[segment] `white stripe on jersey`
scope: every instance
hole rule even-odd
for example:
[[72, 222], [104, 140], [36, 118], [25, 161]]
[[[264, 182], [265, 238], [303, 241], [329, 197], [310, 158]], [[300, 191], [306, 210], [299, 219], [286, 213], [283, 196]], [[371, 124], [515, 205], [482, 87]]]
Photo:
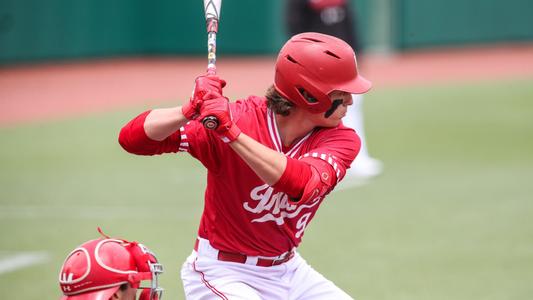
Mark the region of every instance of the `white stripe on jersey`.
[[[187, 139], [187, 135], [186, 135], [184, 126], [181, 126], [179, 130], [181, 134], [180, 137], [180, 144], [178, 148], [178, 151], [183, 152], [189, 152], [189, 144]], [[187, 122], [186, 125], [187, 125], [191, 122]]]
[[277, 152], [282, 152], [281, 142], [275, 121], [274, 114], [270, 109], [267, 109], [267, 122], [269, 133]]
[[275, 147], [278, 152], [283, 153], [287, 156], [293, 158], [299, 150], [303, 144], [309, 137], [314, 131], [310, 132], [294, 145], [290, 150], [285, 153], [282, 150], [283, 148], [280, 135], [277, 126], [275, 118], [275, 113], [271, 110], [267, 108], [267, 121], [269, 133]]
[[336, 174], [337, 178], [337, 182], [338, 182], [342, 179], [341, 176], [345, 171], [343, 172], [339, 166], [336, 161], [336, 157], [326, 154], [321, 154], [314, 152], [312, 153], [306, 153], [298, 158], [300, 159], [309, 157], [318, 158], [328, 163], [334, 170]]
[[304, 142], [305, 141], [306, 141], [313, 132], [314, 131], [311, 131], [288, 151], [286, 154], [288, 156], [292, 158], [293, 158], [300, 149]]

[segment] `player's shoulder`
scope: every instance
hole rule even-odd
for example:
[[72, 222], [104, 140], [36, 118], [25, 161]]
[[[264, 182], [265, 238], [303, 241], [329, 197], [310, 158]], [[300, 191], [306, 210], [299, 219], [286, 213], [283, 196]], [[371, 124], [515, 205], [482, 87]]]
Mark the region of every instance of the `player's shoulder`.
[[321, 153], [329, 154], [344, 161], [346, 166], [349, 166], [358, 153], [361, 147], [361, 141], [354, 129], [340, 124], [339, 126], [328, 128], [317, 128], [312, 135], [308, 145], [312, 149], [320, 149]]
[[322, 147], [327, 145], [328, 148], [342, 148], [359, 149], [361, 145], [361, 141], [360, 138], [354, 129], [345, 126], [341, 124], [337, 126], [329, 128], [319, 128], [315, 129], [312, 140], [313, 147]]
[[252, 109], [266, 107], [266, 98], [263, 96], [259, 96], [251, 95], [243, 99], [236, 100], [235, 102], [235, 106], [241, 107], [245, 109]]
[[316, 130], [316, 135], [318, 139], [333, 141], [337, 140], [341, 140], [352, 141], [357, 143], [360, 142], [360, 138], [353, 128], [347, 127], [341, 123], [337, 126], [328, 128], [324, 127]]

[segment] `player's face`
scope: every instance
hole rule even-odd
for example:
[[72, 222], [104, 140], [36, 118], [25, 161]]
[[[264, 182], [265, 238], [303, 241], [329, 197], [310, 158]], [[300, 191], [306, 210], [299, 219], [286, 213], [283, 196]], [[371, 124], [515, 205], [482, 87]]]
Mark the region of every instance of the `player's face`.
[[332, 101], [332, 103], [337, 103], [336, 107], [334, 107], [334, 111], [326, 118], [325, 113], [313, 114], [312, 118], [318, 125], [322, 127], [333, 127], [337, 126], [341, 122], [342, 118], [346, 115], [348, 106], [353, 104], [352, 95], [348, 93], [340, 91], [333, 91], [328, 95]]

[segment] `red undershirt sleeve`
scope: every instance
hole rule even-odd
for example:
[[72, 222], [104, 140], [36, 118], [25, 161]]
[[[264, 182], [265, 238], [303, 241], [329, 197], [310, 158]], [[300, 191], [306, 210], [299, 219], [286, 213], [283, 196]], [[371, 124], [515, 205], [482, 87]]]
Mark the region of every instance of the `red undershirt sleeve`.
[[144, 129], [144, 123], [147, 116], [151, 111], [150, 110], [140, 114], [129, 122], [121, 129], [118, 140], [123, 149], [130, 153], [141, 155], [153, 155], [167, 153], [178, 152], [180, 141], [180, 135], [179, 130], [174, 133], [162, 141], [156, 141], [149, 138]]
[[284, 192], [288, 195], [293, 199], [299, 199], [302, 195], [307, 183], [311, 177], [311, 168], [308, 164], [292, 158], [287, 158], [287, 164], [283, 174], [273, 187], [280, 190]]

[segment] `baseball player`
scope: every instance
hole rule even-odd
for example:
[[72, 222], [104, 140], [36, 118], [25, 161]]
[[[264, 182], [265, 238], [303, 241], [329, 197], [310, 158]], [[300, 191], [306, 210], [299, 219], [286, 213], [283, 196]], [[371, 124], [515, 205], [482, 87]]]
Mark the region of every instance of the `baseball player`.
[[[72, 251], [64, 261], [59, 274], [59, 282], [63, 295], [60, 300], [135, 300], [137, 291], [141, 289], [139, 300], [156, 300], [161, 299], [163, 289], [158, 286], [158, 277], [163, 271], [163, 267], [158, 262], [154, 254], [147, 248], [141, 244], [120, 239], [114, 239], [107, 237], [87, 241]], [[150, 287], [140, 287], [141, 281], [150, 280]]]
[[[351, 94], [366, 93], [372, 85], [358, 73], [354, 52], [350, 46], [338, 38], [318, 33], [304, 33], [293, 37], [283, 46], [277, 58], [274, 84], [268, 90], [265, 97], [253, 96], [231, 103], [221, 93], [226, 83], [217, 77], [208, 75], [197, 77], [191, 100], [183, 106], [148, 111], [139, 115], [122, 128], [119, 141], [125, 150], [142, 156], [173, 152], [187, 152], [201, 162], [208, 170], [204, 209], [193, 251], [182, 267], [181, 275], [187, 299], [352, 299], [346, 293], [309, 266], [297, 251], [305, 231], [326, 196], [345, 175], [348, 168], [360, 149], [360, 141], [354, 130], [343, 126], [341, 121], [352, 102]], [[201, 120], [208, 116], [216, 117], [220, 125], [214, 130], [204, 129]]]

